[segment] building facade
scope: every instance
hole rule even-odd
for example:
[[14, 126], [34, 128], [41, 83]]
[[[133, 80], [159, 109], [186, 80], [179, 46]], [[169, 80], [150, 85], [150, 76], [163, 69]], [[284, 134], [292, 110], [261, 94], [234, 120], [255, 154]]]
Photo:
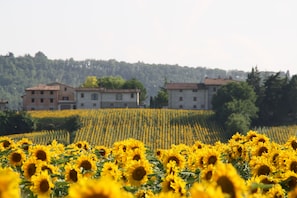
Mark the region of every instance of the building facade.
[[74, 92], [74, 88], [60, 83], [52, 83], [50, 84], [40, 84], [36, 86], [25, 89], [25, 93], [22, 97], [23, 101], [23, 110], [53, 110], [72, 109], [76, 108], [75, 105]]
[[202, 109], [208, 110], [213, 108], [211, 103], [213, 96], [221, 86], [231, 82], [236, 82], [231, 79], [214, 79], [206, 78], [203, 83], [166, 83], [166, 89], [168, 93], [168, 108], [175, 109], [191, 109], [204, 110]]
[[140, 90], [136, 89], [116, 89], [94, 88], [78, 88], [75, 90], [76, 94], [76, 105], [78, 109], [86, 109], [109, 108], [135, 108], [139, 106], [139, 96]]

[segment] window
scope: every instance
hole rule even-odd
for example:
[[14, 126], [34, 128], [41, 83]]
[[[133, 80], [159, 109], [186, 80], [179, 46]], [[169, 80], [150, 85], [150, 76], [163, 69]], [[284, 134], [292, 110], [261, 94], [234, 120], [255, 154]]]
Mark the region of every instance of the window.
[[193, 108], [196, 109], [198, 107], [195, 105], [193, 105]]
[[193, 101], [197, 101], [197, 97], [193, 97]]
[[98, 100], [98, 94], [96, 93], [92, 93], [91, 96], [91, 100]]
[[122, 94], [118, 93], [120, 94], [116, 94], [116, 100], [122, 100], [122, 96], [123, 98]]
[[53, 95], [53, 91], [50, 91], [50, 95]]
[[63, 95], [62, 100], [69, 100], [69, 97], [68, 96], [64, 96]]
[[182, 92], [184, 90], [180, 89], [179, 92]]
[[203, 104], [201, 104], [201, 109], [205, 109], [205, 105]]
[[131, 93], [131, 98], [134, 98], [134, 93]]
[[64, 91], [67, 91], [67, 87], [64, 87]]
[[36, 93], [35, 92], [34, 90], [32, 91], [31, 92], [32, 95]]
[[182, 110], [183, 106], [184, 105], [179, 105], [179, 109], [180, 107]]
[[84, 93], [82, 93], [80, 94], [81, 98], [84, 98]]
[[194, 92], [195, 92], [199, 91], [196, 89], [191, 90]]
[[44, 101], [43, 97], [42, 99], [41, 97], [40, 102], [43, 103]]
[[96, 107], [96, 103], [93, 103], [93, 107]]
[[40, 91], [40, 94], [44, 94], [44, 91]]
[[110, 103], [110, 107], [113, 107], [115, 105], [112, 103]]
[[54, 99], [52, 98], [50, 98], [50, 103], [53, 103]]
[[81, 103], [80, 106], [83, 107], [84, 105], [84, 103]]
[[213, 87], [213, 91], [216, 92], [217, 88], [216, 90], [216, 87]]
[[34, 103], [35, 101], [34, 97], [33, 99], [32, 97], [31, 102]]
[[179, 97], [179, 101], [183, 101], [183, 97]]

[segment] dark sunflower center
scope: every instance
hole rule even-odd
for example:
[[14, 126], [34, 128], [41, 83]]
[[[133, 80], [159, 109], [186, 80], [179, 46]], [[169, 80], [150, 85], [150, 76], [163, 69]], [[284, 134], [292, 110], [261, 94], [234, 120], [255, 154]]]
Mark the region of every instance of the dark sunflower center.
[[175, 156], [171, 156], [168, 158], [168, 162], [173, 161], [177, 162], [176, 163], [176, 165], [179, 165], [180, 160]]
[[215, 156], [210, 156], [208, 159], [208, 164], [215, 164], [217, 161], [217, 157]]
[[81, 148], [82, 146], [81, 142], [80, 144], [79, 142], [77, 145], [78, 148]]
[[80, 166], [81, 167], [82, 167], [86, 170], [91, 170], [92, 166], [90, 162], [88, 160], [84, 160], [84, 162], [83, 160]]
[[21, 161], [22, 157], [20, 153], [13, 153], [12, 156], [12, 161], [17, 163]]
[[29, 164], [28, 167], [27, 171], [29, 176], [30, 177], [36, 173], [36, 166], [33, 162], [32, 164]]
[[250, 136], [249, 139], [249, 140], [253, 140], [254, 137], [255, 139], [256, 135], [255, 136], [254, 134]]
[[236, 197], [235, 195], [235, 191], [234, 186], [232, 182], [227, 176], [221, 176], [217, 181], [217, 183], [221, 188], [223, 192], [229, 194], [231, 198], [235, 198]]
[[293, 190], [297, 185], [297, 178], [293, 176], [291, 176], [287, 179], [288, 181], [288, 185], [290, 190]]
[[297, 148], [297, 142], [295, 140], [291, 142], [291, 145], [294, 150], [296, 150]]
[[48, 180], [45, 179], [41, 181], [39, 187], [41, 192], [44, 193], [49, 192], [47, 191], [51, 188], [50, 187]]
[[203, 157], [201, 157], [200, 160], [200, 165], [203, 165], [204, 164], [203, 159]]
[[69, 171], [69, 177], [73, 182], [77, 182], [78, 181], [77, 172], [77, 171], [73, 169]]
[[3, 147], [6, 148], [10, 146], [12, 144], [8, 141], [6, 139], [3, 143]]
[[270, 173], [270, 169], [267, 165], [264, 165], [260, 166], [257, 172], [257, 174], [258, 176], [263, 175], [268, 175]]
[[139, 181], [143, 179], [146, 174], [146, 169], [145, 171], [144, 167], [140, 166], [141, 167], [138, 167], [133, 171], [132, 176], [133, 179]]
[[290, 170], [295, 172], [296, 174], [297, 172], [297, 162], [295, 161], [293, 161], [290, 166]]
[[159, 156], [161, 155], [161, 151], [157, 151], [156, 153], [158, 157]]
[[53, 173], [51, 168], [50, 168], [47, 166], [42, 166], [41, 170], [43, 171], [47, 170], [48, 172], [48, 173], [52, 174]]
[[212, 171], [208, 171], [205, 175], [205, 179], [208, 180], [210, 180], [212, 176]]
[[100, 153], [101, 156], [105, 156], [106, 152], [104, 149], [100, 149], [99, 153]]
[[237, 150], [240, 155], [242, 152], [242, 147], [238, 147]]
[[260, 142], [265, 143], [266, 140], [262, 138], [261, 138], [257, 141]]
[[44, 161], [48, 158], [47, 157], [46, 152], [42, 150], [38, 150], [36, 153], [37, 160], [38, 159]]
[[137, 155], [134, 155], [133, 160], [136, 160], [137, 161], [141, 159], [139, 154], [135, 154]]
[[272, 159], [273, 163], [277, 163], [277, 159], [279, 155], [277, 152], [276, 154], [274, 154]]
[[263, 146], [264, 147], [261, 147], [258, 151], [258, 156], [260, 156], [264, 153], [267, 153], [268, 151], [268, 149], [267, 148]]
[[86, 198], [109, 198], [110, 196], [99, 193], [96, 193], [86, 196]]
[[168, 186], [167, 187], [169, 191], [174, 191], [174, 189], [171, 185], [172, 183], [176, 183], [175, 182], [174, 180], [170, 180], [168, 183]]
[[26, 150], [26, 152], [29, 148], [29, 144], [27, 143], [23, 143], [22, 146], [23, 150]]

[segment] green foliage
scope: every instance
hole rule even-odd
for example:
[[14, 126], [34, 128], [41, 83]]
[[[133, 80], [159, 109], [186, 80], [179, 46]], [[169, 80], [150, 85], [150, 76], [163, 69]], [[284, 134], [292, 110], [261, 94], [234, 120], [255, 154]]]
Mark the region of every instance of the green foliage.
[[3, 135], [16, 134], [30, 132], [35, 130], [36, 129], [36, 125], [35, 121], [27, 112], [23, 111], [3, 111], [5, 112], [0, 112], [0, 134]]
[[125, 80], [120, 76], [106, 76], [102, 77], [98, 79], [98, 83], [99, 87], [103, 87], [109, 89], [121, 89], [123, 86], [125, 82]]
[[238, 132], [243, 134], [249, 131], [250, 123], [250, 121], [247, 117], [240, 113], [232, 113], [232, 114], [228, 116], [227, 120], [225, 123], [226, 130], [229, 135], [230, 133], [230, 135], [229, 139], [234, 133]]
[[140, 91], [140, 97], [139, 95], [140, 104], [141, 104], [145, 101], [147, 97], [147, 93], [146, 89], [142, 83], [138, 80], [134, 78], [133, 78], [130, 80], [125, 81], [125, 82], [122, 87], [124, 89], [139, 89]]
[[49, 130], [65, 130], [69, 132], [74, 132], [80, 128], [81, 128], [82, 124], [81, 124], [79, 116], [75, 115], [76, 116], [64, 117], [50, 117], [38, 118], [37, 121], [37, 126], [36, 130], [38, 131]]
[[[106, 76], [120, 76], [125, 79], [131, 79], [135, 77], [142, 82], [147, 91], [147, 96], [156, 96], [158, 91], [156, 88], [162, 86], [164, 82], [164, 77], [173, 82], [199, 82], [203, 81], [204, 77], [215, 78], [219, 76], [223, 78], [228, 77], [225, 70], [221, 69], [208, 69], [204, 67], [198, 67], [194, 68], [188, 67], [182, 67], [177, 65], [153, 64], [146, 64], [142, 62], [132, 63], [121, 62], [114, 60], [98, 60], [88, 59], [81, 61], [77, 61], [72, 58], [64, 60], [52, 60], [47, 58], [41, 51], [32, 56], [28, 55], [16, 57], [11, 53], [1, 56], [0, 54], [0, 94], [1, 98], [9, 101], [9, 109], [22, 109], [21, 104], [21, 97], [26, 88], [40, 84], [45, 84], [54, 82], [58, 82], [75, 87], [80, 86], [85, 80], [87, 76], [96, 76], [99, 78]], [[237, 79], [244, 80], [246, 77], [246, 72], [234, 70], [236, 71], [228, 71], [228, 75], [231, 75], [233, 79]]]
[[165, 106], [168, 106], [168, 93], [165, 87], [166, 83], [167, 85], [167, 80], [165, 77], [164, 85], [162, 88], [161, 86], [158, 92], [157, 96], [153, 97], [150, 98], [150, 107], [153, 108], [161, 108]]
[[81, 87], [90, 88], [98, 87], [99, 82], [98, 81], [97, 77], [95, 76], [87, 76], [85, 81], [81, 86]]
[[241, 132], [245, 132], [250, 128], [251, 120], [256, 118], [257, 116], [258, 109], [255, 104], [256, 99], [256, 95], [252, 87], [245, 82], [233, 82], [225, 85], [220, 88], [217, 93], [213, 98], [212, 102], [214, 113], [215, 111], [215, 117], [218, 122], [225, 126], [225, 128], [231, 135], [236, 132], [240, 131]]

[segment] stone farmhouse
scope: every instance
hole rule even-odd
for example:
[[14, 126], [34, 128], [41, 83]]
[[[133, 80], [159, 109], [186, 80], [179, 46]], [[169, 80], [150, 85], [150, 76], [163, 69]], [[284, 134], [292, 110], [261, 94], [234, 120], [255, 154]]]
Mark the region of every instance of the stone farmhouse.
[[42, 84], [32, 87], [25, 89], [25, 93], [22, 97], [23, 101], [23, 110], [53, 110], [76, 109], [87, 109], [110, 108], [124, 108], [129, 107], [133, 108], [139, 106], [139, 96], [140, 90], [136, 89], [116, 89], [94, 88], [74, 88], [70, 86], [60, 83], [52, 83], [48, 84]]
[[214, 79], [209, 78], [205, 78], [204, 83], [167, 83], [165, 87], [168, 93], [168, 108], [173, 109], [180, 109], [203, 110], [209, 110], [213, 108], [211, 102], [213, 96], [221, 86], [231, 82], [238, 82], [230, 78], [226, 79], [218, 78]]

